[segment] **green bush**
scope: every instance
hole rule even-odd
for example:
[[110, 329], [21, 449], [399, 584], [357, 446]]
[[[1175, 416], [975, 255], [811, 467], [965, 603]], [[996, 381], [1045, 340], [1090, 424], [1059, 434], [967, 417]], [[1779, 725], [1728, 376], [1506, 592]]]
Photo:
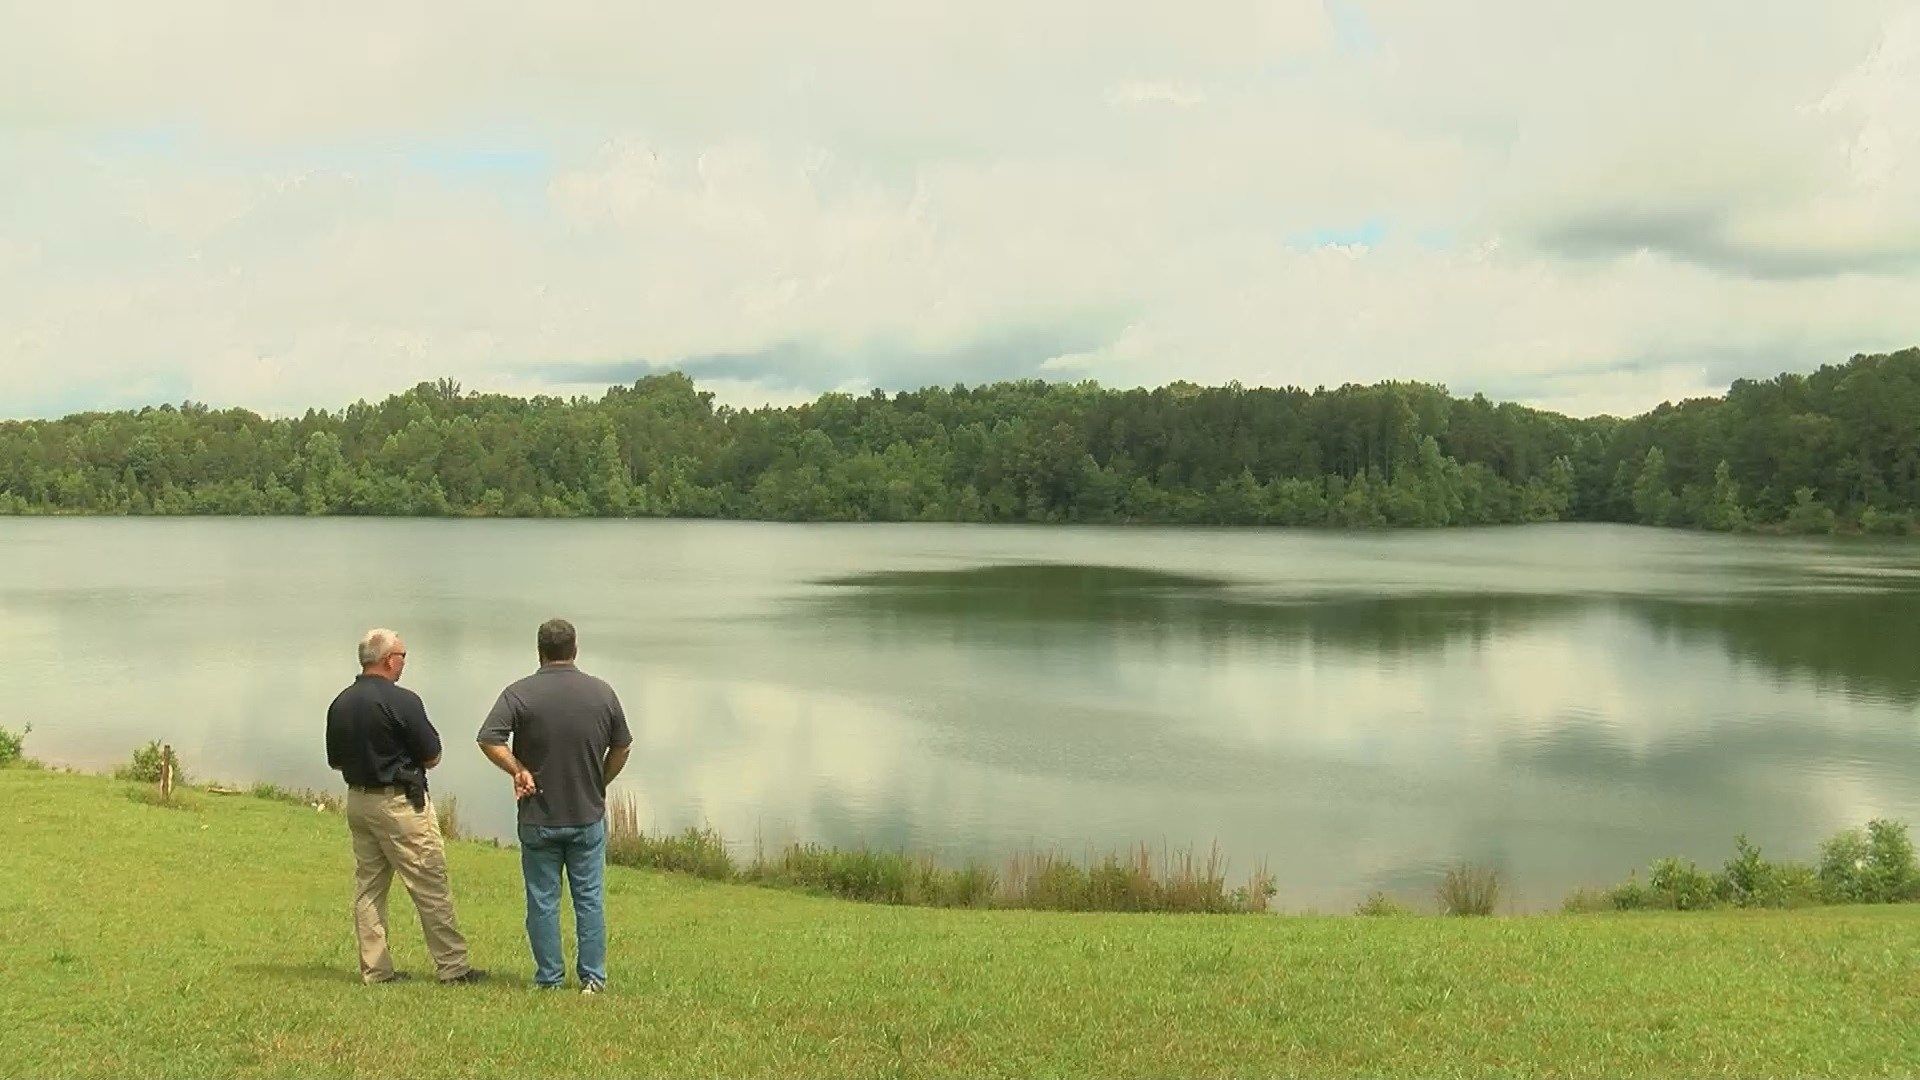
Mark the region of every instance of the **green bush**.
[[[155, 739], [134, 751], [130, 764], [116, 769], [114, 775], [120, 779], [151, 783], [157, 783], [161, 777], [163, 761], [171, 751]], [[186, 785], [187, 775], [175, 752], [172, 756], [174, 785]]]
[[1764, 906], [1761, 899], [1770, 890], [1773, 878], [1773, 870], [1770, 864], [1760, 856], [1758, 847], [1751, 844], [1744, 833], [1735, 838], [1736, 855], [1724, 865], [1717, 891], [1723, 900], [1737, 907], [1751, 907]]
[[1833, 903], [1890, 903], [1920, 899], [1920, 866], [1916, 865], [1914, 848], [1903, 823], [1874, 818], [1864, 829], [1845, 829], [1822, 844], [1818, 878], [1824, 898]]
[[1832, 533], [1835, 522], [1835, 512], [1819, 501], [1813, 489], [1809, 487], [1801, 487], [1794, 492], [1795, 501], [1782, 524], [1785, 531], [1800, 534]]
[[22, 758], [25, 738], [32, 730], [31, 724], [27, 724], [19, 733], [0, 727], [0, 766], [11, 764]]
[[1859, 521], [1862, 532], [1874, 535], [1907, 535], [1913, 530], [1913, 519], [1910, 513], [1898, 511], [1885, 511], [1869, 506], [1862, 510]]
[[1692, 861], [1675, 858], [1665, 858], [1656, 861], [1650, 868], [1648, 887], [1658, 907], [1674, 910], [1699, 910], [1715, 906], [1716, 885], [1712, 876], [1698, 869]]
[[1888, 903], [1920, 900], [1920, 864], [1904, 823], [1875, 819], [1864, 828], [1845, 829], [1822, 844], [1819, 868], [1800, 863], [1768, 861], [1744, 834], [1735, 838], [1735, 853], [1718, 874], [1708, 875], [1686, 859], [1668, 858], [1655, 861], [1644, 885], [1631, 873], [1627, 882], [1600, 893], [1583, 889], [1568, 897], [1562, 908], [1568, 912], [1591, 910], [1602, 900], [1616, 910], [1697, 910], [1723, 904], [1749, 908], [1796, 908], [1828, 903]]
[[1637, 875], [1631, 872], [1628, 881], [1608, 891], [1606, 895], [1615, 909], [1625, 911], [1651, 909], [1659, 906], [1655, 894], [1648, 888], [1637, 880]]
[[1774, 863], [1763, 858], [1758, 848], [1743, 834], [1736, 837], [1736, 855], [1729, 859], [1716, 879], [1716, 894], [1720, 900], [1738, 907], [1771, 908], [1803, 907], [1817, 904], [1820, 899], [1820, 888], [1816, 872], [1809, 866], [1788, 862]]

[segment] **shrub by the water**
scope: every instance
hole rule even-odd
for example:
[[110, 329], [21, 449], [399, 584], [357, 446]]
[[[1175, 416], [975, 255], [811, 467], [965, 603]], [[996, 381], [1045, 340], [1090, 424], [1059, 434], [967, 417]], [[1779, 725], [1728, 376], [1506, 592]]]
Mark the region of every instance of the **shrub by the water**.
[[1735, 839], [1736, 854], [1726, 862], [1716, 881], [1716, 894], [1722, 901], [1737, 907], [1779, 908], [1809, 906], [1820, 902], [1819, 881], [1813, 868], [1802, 864], [1770, 861], [1761, 856], [1759, 849], [1743, 833]]
[[0, 767], [22, 759], [24, 742], [27, 735], [31, 733], [32, 725], [28, 724], [18, 733], [0, 727]]
[[1460, 863], [1448, 869], [1443, 879], [1436, 888], [1436, 897], [1444, 914], [1453, 915], [1490, 915], [1494, 911], [1502, 885], [1501, 873], [1494, 867], [1476, 864]]
[[1829, 901], [1844, 903], [1887, 903], [1920, 900], [1920, 866], [1916, 866], [1914, 847], [1903, 823], [1878, 819], [1870, 821], [1865, 829], [1847, 829], [1823, 843], [1818, 874], [1821, 887]]
[[187, 782], [187, 775], [179, 760], [177, 753], [173, 753], [158, 741], [154, 740], [135, 750], [130, 763], [115, 770], [116, 778], [141, 782], [156, 783], [161, 779], [163, 764], [172, 753], [173, 784], [184, 786]]
[[1678, 858], [1663, 858], [1655, 862], [1650, 869], [1648, 888], [1654, 901], [1653, 906], [1673, 910], [1700, 910], [1715, 906], [1717, 891], [1714, 878], [1701, 870], [1691, 861]]
[[1754, 908], [1793, 908], [1824, 904], [1888, 903], [1920, 901], [1920, 866], [1904, 823], [1875, 819], [1864, 828], [1844, 829], [1821, 844], [1819, 866], [1766, 859], [1744, 834], [1735, 838], [1735, 853], [1717, 874], [1708, 875], [1689, 860], [1673, 857], [1654, 861], [1645, 884], [1632, 874], [1627, 881], [1601, 893], [1582, 889], [1566, 899], [1564, 911], [1593, 910], [1599, 897], [1616, 910], [1698, 910], [1725, 905]]

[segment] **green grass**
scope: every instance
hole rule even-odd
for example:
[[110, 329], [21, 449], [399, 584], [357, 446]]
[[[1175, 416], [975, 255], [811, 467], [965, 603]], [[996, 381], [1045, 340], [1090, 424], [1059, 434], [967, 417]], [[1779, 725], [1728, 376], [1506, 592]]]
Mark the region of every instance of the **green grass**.
[[[179, 808], [129, 799], [129, 785], [102, 778], [0, 768], [0, 957], [0, 1074], [40, 1076], [541, 1076], [598, 1075], [1102, 1076], [1349, 1075], [1859, 1076], [1920, 1074], [1920, 905], [1478, 919], [1082, 914], [883, 907], [617, 867], [607, 879], [614, 993], [601, 999], [530, 992], [516, 853], [468, 842], [449, 848], [457, 905], [477, 962], [505, 977], [480, 987], [357, 984], [347, 907], [351, 856], [340, 815], [279, 801], [203, 793]], [[411, 911], [396, 885], [394, 935], [400, 966], [424, 977], [429, 969]]]

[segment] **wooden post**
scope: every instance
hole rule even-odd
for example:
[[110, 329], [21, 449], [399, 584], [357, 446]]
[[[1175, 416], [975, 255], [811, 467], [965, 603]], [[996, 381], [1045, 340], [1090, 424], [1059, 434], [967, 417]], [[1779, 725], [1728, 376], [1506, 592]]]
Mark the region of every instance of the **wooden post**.
[[161, 755], [159, 789], [161, 798], [166, 800], [171, 798], [174, 779], [174, 756], [169, 743], [161, 747]]

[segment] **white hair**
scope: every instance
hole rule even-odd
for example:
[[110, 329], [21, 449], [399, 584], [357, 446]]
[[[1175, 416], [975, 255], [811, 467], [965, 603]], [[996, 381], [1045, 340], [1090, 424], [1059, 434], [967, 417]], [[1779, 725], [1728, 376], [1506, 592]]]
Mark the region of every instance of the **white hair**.
[[385, 628], [375, 628], [366, 632], [358, 644], [358, 659], [363, 668], [380, 662], [388, 656], [399, 642], [399, 637], [396, 632]]

